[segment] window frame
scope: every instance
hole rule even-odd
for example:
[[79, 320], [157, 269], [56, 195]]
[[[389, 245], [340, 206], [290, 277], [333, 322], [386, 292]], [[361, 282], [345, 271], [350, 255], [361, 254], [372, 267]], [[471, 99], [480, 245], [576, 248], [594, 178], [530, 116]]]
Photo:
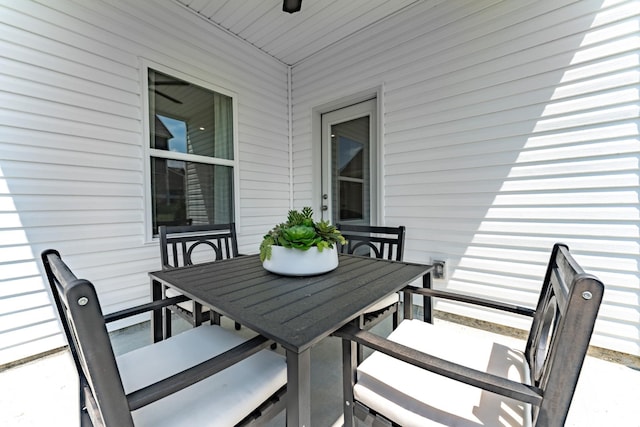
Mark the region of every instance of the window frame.
[[[239, 186], [239, 168], [238, 125], [238, 108], [237, 93], [216, 85], [207, 80], [210, 76], [200, 76], [195, 73], [191, 74], [141, 58], [141, 95], [143, 106], [142, 110], [143, 120], [143, 179], [144, 193], [143, 197], [144, 209], [144, 243], [157, 243], [158, 237], [153, 235], [152, 181], [151, 176], [152, 171], [151, 162], [152, 157], [175, 160], [225, 166], [233, 168], [233, 220], [236, 224], [237, 229], [239, 229], [238, 219], [238, 210], [240, 205]], [[232, 98], [232, 122], [233, 128], [232, 132], [233, 156], [232, 160], [151, 148], [150, 143], [150, 112], [148, 76], [150, 69], [157, 71]]]

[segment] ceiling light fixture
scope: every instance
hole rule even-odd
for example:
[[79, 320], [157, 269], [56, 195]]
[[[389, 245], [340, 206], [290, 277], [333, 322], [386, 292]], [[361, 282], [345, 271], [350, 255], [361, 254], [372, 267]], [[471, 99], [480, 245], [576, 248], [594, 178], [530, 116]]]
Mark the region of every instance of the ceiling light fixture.
[[283, 3], [283, 11], [291, 14], [297, 12], [301, 10], [301, 6], [302, 0], [284, 0]]

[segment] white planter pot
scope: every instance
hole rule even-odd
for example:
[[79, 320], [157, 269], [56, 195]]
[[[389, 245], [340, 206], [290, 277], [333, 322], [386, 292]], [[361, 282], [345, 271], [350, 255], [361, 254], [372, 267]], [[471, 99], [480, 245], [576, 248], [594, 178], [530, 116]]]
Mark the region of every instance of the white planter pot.
[[320, 274], [328, 272], [334, 269], [338, 266], [338, 254], [335, 245], [330, 249], [324, 249], [320, 251], [315, 247], [310, 248], [306, 251], [297, 249], [274, 246], [271, 247], [271, 258], [263, 262], [263, 267], [267, 270], [271, 272], [283, 275], [296, 276], [307, 276]]

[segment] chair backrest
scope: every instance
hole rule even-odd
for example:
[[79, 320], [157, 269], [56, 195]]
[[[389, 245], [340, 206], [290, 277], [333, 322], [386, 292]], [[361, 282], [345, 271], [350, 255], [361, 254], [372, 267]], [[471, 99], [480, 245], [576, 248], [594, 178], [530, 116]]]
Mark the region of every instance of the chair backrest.
[[531, 384], [543, 390], [543, 401], [541, 406], [534, 408], [534, 425], [543, 426], [563, 425], [567, 415], [583, 362], [585, 358], [604, 291], [604, 286], [596, 277], [586, 274], [571, 255], [567, 246], [560, 244], [555, 244], [551, 255], [525, 350], [525, 354], [531, 370]]
[[168, 227], [164, 226], [159, 227], [161, 258], [163, 268], [173, 268], [208, 261], [212, 261], [236, 257], [238, 256], [237, 236], [234, 223], [224, 224]]
[[94, 286], [87, 280], [77, 279], [55, 250], [47, 250], [42, 253], [42, 260], [58, 312], [74, 361], [79, 377], [81, 393], [81, 405], [85, 405], [94, 425], [117, 426], [129, 427], [134, 425], [113, 351], [98, 298]]
[[361, 254], [383, 259], [402, 261], [403, 257], [405, 234], [405, 226], [392, 227], [338, 224], [336, 226], [348, 242], [344, 245], [339, 245], [339, 252], [347, 254]]

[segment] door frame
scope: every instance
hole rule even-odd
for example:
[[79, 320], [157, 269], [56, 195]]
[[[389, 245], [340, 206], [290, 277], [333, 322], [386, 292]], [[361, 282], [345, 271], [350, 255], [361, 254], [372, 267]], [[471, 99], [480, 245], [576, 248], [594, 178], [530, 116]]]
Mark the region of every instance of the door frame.
[[[323, 205], [328, 207], [327, 211], [322, 211], [323, 219], [332, 222], [337, 222], [333, 217], [334, 213], [339, 212], [341, 208], [333, 206], [333, 202], [336, 198], [336, 194], [332, 194], [335, 176], [333, 175], [334, 167], [331, 163], [334, 157], [331, 153], [333, 146], [331, 134], [334, 125], [337, 125], [365, 117], [369, 118], [369, 125], [368, 146], [366, 150], [367, 156], [364, 160], [368, 171], [367, 184], [363, 189], [368, 189], [368, 194], [362, 198], [366, 205], [366, 217], [353, 223], [365, 225], [362, 221], [366, 221], [366, 225], [377, 224], [377, 212], [371, 212], [376, 210], [379, 204], [377, 190], [378, 182], [377, 178], [378, 172], [377, 104], [376, 99], [371, 99], [339, 109], [331, 111], [322, 115], [322, 161], [321, 159]], [[335, 185], [335, 192], [339, 189], [339, 185]], [[324, 199], [325, 194], [329, 195], [328, 199]], [[328, 210], [328, 215], [324, 215]]]
[[312, 108], [312, 172], [311, 205], [316, 215], [320, 219], [322, 203], [322, 133], [322, 114], [326, 113], [375, 98], [377, 102], [376, 106], [377, 112], [377, 143], [375, 156], [376, 164], [372, 165], [376, 170], [375, 182], [371, 181], [371, 186], [375, 185], [377, 202], [371, 210], [371, 225], [384, 225], [383, 206], [384, 196], [383, 178], [383, 151], [384, 143], [383, 122], [384, 113], [383, 108], [383, 84], [378, 87], [360, 92], [355, 94], [322, 104]]

